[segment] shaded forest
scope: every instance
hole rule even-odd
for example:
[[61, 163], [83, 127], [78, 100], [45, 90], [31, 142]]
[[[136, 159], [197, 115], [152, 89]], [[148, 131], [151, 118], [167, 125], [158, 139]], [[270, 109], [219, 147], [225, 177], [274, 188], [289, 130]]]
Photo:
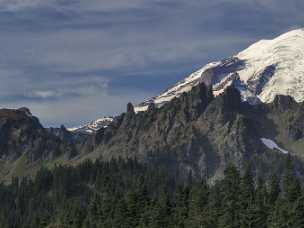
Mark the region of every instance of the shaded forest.
[[59, 166], [51, 170], [45, 168], [41, 169], [34, 180], [26, 178], [22, 179], [14, 178], [10, 185], [0, 185], [0, 228], [131, 228], [202, 228], [271, 227], [275, 228], [284, 227], [304, 227], [304, 193], [300, 182], [293, 171], [291, 161], [287, 161], [282, 175], [278, 176], [274, 173], [266, 181], [252, 173], [250, 167], [241, 175], [235, 167], [231, 166], [225, 170], [225, 175], [223, 179], [211, 185], [207, 184], [205, 180], [193, 180], [190, 173], [186, 181], [180, 181], [178, 174], [171, 174], [163, 167], [148, 167], [139, 163], [135, 160], [124, 161], [120, 160], [114, 160], [110, 162], [95, 161], [95, 162], [87, 161], [76, 167], [67, 167]]

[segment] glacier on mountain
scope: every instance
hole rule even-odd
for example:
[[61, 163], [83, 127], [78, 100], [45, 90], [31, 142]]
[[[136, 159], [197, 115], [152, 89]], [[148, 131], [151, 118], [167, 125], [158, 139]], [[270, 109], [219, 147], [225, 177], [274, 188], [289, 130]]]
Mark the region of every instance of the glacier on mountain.
[[180, 95], [184, 92], [190, 91], [193, 86], [203, 82], [207, 85], [212, 86], [215, 96], [219, 95], [224, 91], [226, 87], [233, 84], [240, 92], [243, 100], [253, 104], [260, 102], [268, 103], [273, 101], [276, 95], [288, 95], [294, 98], [298, 102], [304, 101], [304, 29], [298, 29], [286, 33], [272, 40], [262, 40], [255, 43], [243, 51], [229, 58], [216, 62], [209, 63], [183, 80], [179, 82], [174, 86], [159, 95], [144, 102], [135, 107], [136, 112], [147, 110], [148, 104], [152, 102], [159, 107], [165, 103]]
[[[212, 86], [214, 95], [216, 96], [222, 93], [227, 87], [232, 85], [239, 90], [243, 101], [247, 101], [251, 104], [256, 104], [260, 102], [269, 103], [273, 101], [276, 95], [288, 95], [294, 98], [298, 102], [304, 101], [304, 29], [298, 29], [286, 33], [278, 37], [271, 40], [262, 40], [253, 44], [246, 49], [233, 56], [220, 61], [209, 63], [187, 77], [159, 95], [146, 100], [133, 108], [137, 112], [146, 111], [150, 103], [154, 103], [157, 108], [186, 92], [189, 92], [192, 88], [200, 83], [204, 83], [209, 86]], [[83, 132], [91, 134], [102, 128], [107, 127], [109, 123], [113, 121], [113, 118], [102, 118], [92, 122], [87, 125], [76, 128], [70, 128], [69, 130], [75, 132]]]

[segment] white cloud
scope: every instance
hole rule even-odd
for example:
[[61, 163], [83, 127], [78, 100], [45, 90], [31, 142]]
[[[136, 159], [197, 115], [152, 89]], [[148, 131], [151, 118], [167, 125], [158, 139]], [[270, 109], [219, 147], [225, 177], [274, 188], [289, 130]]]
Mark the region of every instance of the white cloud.
[[28, 95], [31, 97], [36, 98], [40, 98], [45, 99], [59, 96], [62, 95], [57, 92], [58, 91], [47, 90], [36, 90], [38, 91], [33, 91]]

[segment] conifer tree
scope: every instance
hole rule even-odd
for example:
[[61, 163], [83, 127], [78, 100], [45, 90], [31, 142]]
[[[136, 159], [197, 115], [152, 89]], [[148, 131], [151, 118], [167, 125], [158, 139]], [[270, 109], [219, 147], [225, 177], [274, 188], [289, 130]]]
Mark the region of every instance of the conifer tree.
[[223, 228], [235, 228], [240, 227], [240, 209], [241, 207], [239, 199], [240, 195], [240, 174], [238, 170], [234, 166], [230, 166], [225, 170], [224, 175], [225, 175], [222, 186], [222, 214], [219, 218], [219, 226]]
[[184, 187], [180, 186], [177, 190], [175, 202], [174, 215], [173, 213], [174, 219], [174, 223], [175, 227], [182, 228], [186, 227], [185, 226], [185, 221], [187, 220], [188, 214], [188, 205], [189, 189], [186, 187]]
[[284, 169], [283, 178], [283, 184], [282, 182], [283, 190], [283, 195], [286, 200], [290, 202], [294, 202], [300, 197], [301, 193], [301, 187], [298, 179], [297, 178], [292, 166], [293, 166], [291, 159], [289, 158], [286, 162]]
[[154, 204], [152, 206], [150, 212], [149, 210], [150, 215], [149, 226], [151, 228], [165, 228], [169, 227], [171, 220], [170, 222], [171, 211], [171, 207], [170, 205], [168, 193], [163, 189], [160, 193], [158, 198]]
[[267, 226], [267, 220], [269, 208], [268, 203], [268, 199], [269, 195], [267, 191], [266, 185], [261, 177], [258, 177], [257, 180], [257, 186], [255, 192], [255, 198], [254, 202], [256, 211], [256, 218], [255, 227], [264, 228], [268, 227]]
[[278, 198], [281, 190], [280, 189], [280, 184], [278, 176], [276, 174], [272, 174], [270, 182], [269, 191], [269, 195], [268, 200], [269, 198], [269, 204], [274, 206], [276, 201]]
[[304, 228], [304, 197], [302, 196], [296, 200], [292, 206], [290, 213], [290, 217], [288, 222], [288, 226], [291, 227]]
[[208, 200], [208, 187], [204, 180], [202, 183], [192, 185], [192, 187], [189, 194], [189, 199], [187, 227], [193, 227], [193, 228], [206, 226], [207, 223], [206, 218], [208, 216], [205, 212], [207, 206]]
[[268, 227], [271, 228], [284, 228], [288, 227], [289, 215], [290, 212], [288, 207], [288, 203], [285, 200], [278, 198], [274, 206], [268, 219]]

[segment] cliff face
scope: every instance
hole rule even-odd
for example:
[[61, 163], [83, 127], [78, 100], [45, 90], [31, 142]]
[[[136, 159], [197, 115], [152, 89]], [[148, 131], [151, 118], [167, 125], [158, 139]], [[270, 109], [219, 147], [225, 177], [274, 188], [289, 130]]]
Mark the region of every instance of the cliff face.
[[209, 177], [219, 176], [228, 163], [233, 163], [241, 167], [249, 159], [257, 152], [257, 146], [255, 146], [250, 149], [251, 145], [259, 145], [259, 138], [254, 134], [254, 130], [250, 122], [243, 113], [240, 96], [237, 90], [229, 89], [221, 96], [214, 98], [211, 89], [204, 86], [204, 84], [200, 84], [189, 93], [185, 94], [157, 110], [151, 104], [148, 111], [135, 114], [132, 108], [128, 107], [128, 111], [115, 122], [106, 129], [97, 134], [101, 139], [99, 147], [95, 150], [94, 154], [102, 154], [103, 158], [121, 157], [125, 158], [134, 157], [144, 162], [153, 164], [153, 162], [162, 163], [172, 169], [177, 170], [187, 175], [191, 171], [193, 175], [200, 176], [206, 175]]
[[0, 180], [8, 180], [14, 176], [32, 176], [42, 165], [52, 165], [55, 161], [59, 159], [61, 164], [68, 161], [83, 150], [90, 151], [92, 150], [92, 145], [94, 141], [89, 136], [72, 134], [63, 127], [56, 129], [47, 129], [42, 126], [37, 118], [33, 116], [27, 108], [22, 108], [17, 110], [7, 109], [0, 109]]
[[33, 161], [39, 157], [44, 158], [58, 155], [57, 154], [57, 149], [59, 141], [54, 141], [54, 137], [50, 137], [47, 133], [45, 129], [42, 127], [37, 118], [33, 117], [30, 112], [26, 109], [12, 110], [6, 109], [2, 109], [0, 112], [0, 155], [1, 159], [6, 160], [14, 160], [23, 154], [28, 154], [29, 158]]
[[250, 163], [257, 172], [270, 172], [273, 168], [278, 169], [282, 164], [282, 160], [286, 155], [270, 149], [260, 141], [264, 137], [275, 140], [290, 151], [291, 156], [302, 157], [301, 150], [297, 150], [294, 145], [301, 145], [303, 138], [301, 127], [304, 112], [301, 104], [296, 103], [290, 97], [278, 96], [272, 104], [261, 104], [253, 107], [247, 103], [242, 103], [238, 90], [230, 87], [221, 95], [214, 98], [210, 89], [201, 84], [188, 93], [184, 94], [158, 109], [151, 104], [147, 111], [136, 114], [128, 104], [128, 111], [106, 129], [98, 133], [98, 137], [101, 139], [98, 147], [89, 157], [95, 157], [101, 154], [105, 160], [115, 157], [136, 158], [149, 164], [162, 163], [167, 167], [187, 176], [190, 172], [198, 177], [206, 176], [212, 179], [216, 179], [222, 176], [224, 170], [228, 164], [233, 164], [242, 169]]
[[[93, 159], [101, 158], [107, 160], [114, 158], [135, 158], [149, 165], [161, 165], [171, 171], [187, 177], [190, 173], [196, 177], [208, 177], [211, 181], [220, 178], [228, 164], [233, 164], [242, 169], [250, 164], [257, 174], [266, 175], [274, 169], [280, 171], [284, 158], [289, 157], [296, 161], [295, 166], [300, 176], [302, 173], [302, 166], [304, 142], [304, 111], [302, 103], [297, 103], [289, 96], [277, 96], [272, 104], [261, 104], [253, 106], [241, 101], [240, 93], [232, 87], [227, 88], [223, 94], [214, 98], [211, 88], [201, 84], [174, 100], [157, 109], [154, 104], [150, 104], [148, 111], [135, 114], [133, 104], [128, 104], [127, 112], [118, 117], [106, 128], [101, 129], [94, 135], [68, 132], [64, 127], [56, 129], [46, 129], [42, 127], [37, 118], [33, 117], [27, 109], [15, 110], [0, 110], [0, 157], [2, 162], [0, 166], [5, 167], [6, 173], [2, 174], [5, 178], [21, 174], [28, 175], [29, 170], [37, 170], [42, 164], [51, 167], [55, 164], [77, 164], [86, 159]], [[287, 151], [287, 155], [276, 149], [262, 142], [263, 137]], [[20, 158], [27, 160], [20, 165]], [[17, 168], [18, 172], [11, 172]]]

